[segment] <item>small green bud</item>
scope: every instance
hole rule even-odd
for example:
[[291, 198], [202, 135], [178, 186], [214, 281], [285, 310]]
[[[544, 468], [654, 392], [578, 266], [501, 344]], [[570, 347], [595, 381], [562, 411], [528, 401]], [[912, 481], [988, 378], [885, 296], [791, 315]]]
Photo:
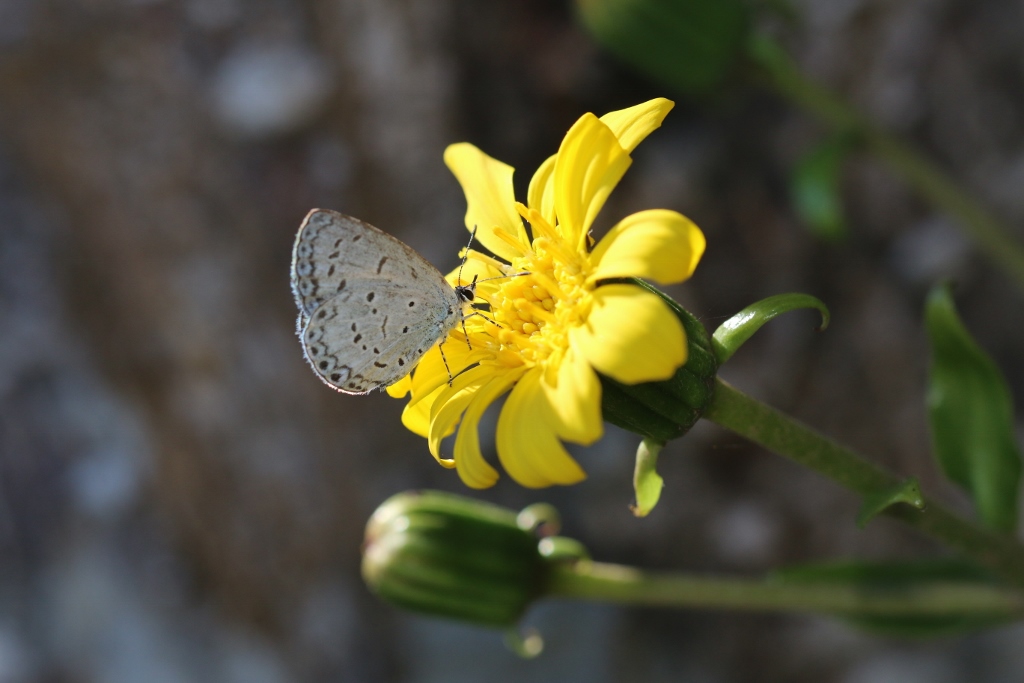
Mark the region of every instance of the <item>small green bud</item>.
[[531, 531], [520, 528], [514, 511], [483, 502], [437, 491], [403, 492], [385, 501], [367, 523], [362, 572], [367, 585], [385, 600], [412, 611], [463, 620], [487, 626], [508, 627], [515, 624], [529, 605], [542, 592], [548, 563], [538, 550], [538, 539]]

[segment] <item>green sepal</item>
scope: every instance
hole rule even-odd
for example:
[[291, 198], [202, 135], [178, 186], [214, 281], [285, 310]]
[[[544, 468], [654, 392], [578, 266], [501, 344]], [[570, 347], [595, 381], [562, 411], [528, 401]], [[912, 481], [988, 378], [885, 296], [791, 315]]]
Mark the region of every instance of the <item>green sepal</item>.
[[724, 82], [738, 63], [749, 32], [750, 19], [748, 7], [743, 0], [576, 0], [577, 14], [586, 28], [603, 47], [648, 77], [682, 93], [704, 93]]
[[[655, 412], [641, 401], [636, 399], [627, 392], [627, 387], [604, 376], [599, 375], [602, 386], [602, 415], [604, 420], [619, 427], [645, 437], [665, 442], [682, 435], [685, 431], [677, 424]], [[650, 393], [646, 393], [644, 398], [650, 398]]]
[[[978, 567], [962, 561], [944, 560], [878, 563], [850, 561], [798, 566], [783, 569], [773, 573], [771, 578], [779, 582], [816, 584], [827, 583], [854, 585], [866, 593], [875, 592], [899, 594], [911, 593], [918, 587], [929, 584], [949, 584], [990, 587], [1000, 585]], [[966, 633], [1013, 621], [1013, 615], [995, 612], [991, 615], [905, 616], [861, 616], [837, 615], [846, 622], [865, 631], [884, 636], [922, 639]]]
[[657, 503], [660, 497], [664, 484], [662, 477], [656, 471], [658, 456], [664, 445], [645, 437], [641, 442], [637, 451], [634, 473], [634, 487], [636, 504], [630, 508], [636, 517], [646, 517]]
[[507, 627], [516, 623], [527, 607], [542, 592], [547, 566], [537, 547], [537, 539], [532, 533], [519, 527], [513, 511], [476, 500], [436, 491], [398, 493], [381, 505], [367, 523], [362, 568], [364, 579], [370, 588], [382, 598], [406, 609], [427, 614], [458, 619], [488, 626]]
[[550, 562], [559, 563], [571, 563], [590, 559], [590, 554], [587, 548], [578, 540], [562, 536], [544, 537], [538, 544], [538, 550], [543, 557]]
[[559, 511], [552, 505], [548, 503], [534, 503], [521, 510], [516, 517], [517, 526], [522, 529], [538, 536], [553, 536], [561, 530], [561, 519]]
[[907, 504], [919, 510], [923, 510], [925, 506], [925, 501], [916, 478], [911, 477], [901, 482], [892, 488], [865, 496], [862, 506], [857, 516], [856, 521], [857, 526], [863, 528], [871, 519], [880, 514], [890, 507], [897, 504]]
[[997, 531], [1011, 532], [1016, 528], [1018, 515], [1018, 493], [1021, 470], [1021, 456], [1015, 440], [1012, 398], [1004, 378], [992, 360], [974, 341], [959, 318], [948, 286], [942, 285], [933, 289], [926, 300], [925, 319], [932, 355], [927, 401], [933, 446], [936, 456], [946, 475], [970, 493], [983, 525]]
[[794, 208], [804, 224], [813, 234], [822, 239], [833, 242], [843, 240], [847, 235], [845, 216], [840, 189], [841, 172], [846, 158], [855, 147], [856, 139], [852, 134], [840, 133], [827, 139], [813, 148], [798, 161], [791, 178], [791, 192]]
[[639, 279], [629, 278], [606, 281], [636, 285], [660, 297], [678, 317], [684, 328], [688, 350], [687, 362], [668, 380], [627, 385], [600, 374], [602, 388], [602, 416], [605, 421], [662, 444], [683, 435], [695, 424], [712, 400], [718, 365], [712, 351], [710, 337], [701, 323], [675, 301], [656, 288]]
[[809, 308], [818, 309], [822, 318], [818, 331], [826, 329], [830, 321], [829, 309], [818, 299], [810, 295], [798, 293], [789, 293], [769, 297], [748, 306], [718, 327], [713, 335], [712, 342], [715, 358], [719, 366], [723, 364], [755, 333], [766, 323], [779, 315], [796, 309]]

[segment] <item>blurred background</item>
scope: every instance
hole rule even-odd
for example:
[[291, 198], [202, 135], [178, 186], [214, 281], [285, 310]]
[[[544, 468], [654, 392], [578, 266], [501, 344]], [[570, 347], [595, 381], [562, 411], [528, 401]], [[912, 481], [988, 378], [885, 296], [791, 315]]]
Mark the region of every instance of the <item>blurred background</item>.
[[[644, 208], [674, 208], [692, 217], [708, 236], [708, 251], [693, 280], [671, 291], [711, 328], [756, 299], [793, 290], [817, 295], [833, 310], [833, 326], [819, 335], [811, 313], [790, 314], [766, 327], [723, 371], [729, 382], [816, 426], [969, 511], [930, 460], [924, 401], [927, 346], [920, 315], [925, 292], [937, 279], [954, 278], [965, 323], [1006, 374], [1019, 405], [1024, 405], [1022, 292], [890, 172], [867, 156], [854, 156], [840, 177], [849, 237], [834, 243], [817, 239], [796, 218], [788, 187], [794, 164], [828, 131], [774, 95], [729, 80], [696, 98], [646, 78], [599, 48], [565, 1], [521, 0], [0, 0], [0, 683], [379, 681], [613, 681], [935, 683], [1024, 681], [1024, 627], [929, 642], [886, 640], [816, 617], [643, 610], [563, 603], [542, 604], [526, 616], [548, 641], [542, 657], [524, 662], [505, 650], [499, 633], [404, 615], [367, 593], [358, 572], [362, 526], [377, 504], [396, 492], [422, 486], [469, 493], [430, 457], [425, 442], [399, 426], [402, 403], [380, 394], [357, 398], [332, 392], [304, 365], [287, 273], [295, 230], [310, 207], [331, 208], [360, 217], [402, 238], [444, 271], [454, 266], [465, 239], [463, 196], [441, 160], [446, 144], [466, 140], [517, 168], [518, 194], [579, 114], [607, 112], [662, 95], [678, 101], [664, 126], [638, 148], [631, 169], [602, 213], [603, 226]], [[858, 500], [831, 483], [703, 423], [661, 455], [666, 489], [659, 507], [643, 521], [628, 512], [636, 437], [612, 428], [599, 444], [576, 452], [590, 479], [571, 489], [529, 491], [508, 481], [475, 496], [514, 507], [547, 500], [562, 509], [565, 533], [584, 541], [596, 558], [656, 568], [758, 575], [784, 564], [838, 558], [908, 558], [939, 554], [924, 538], [883, 519], [856, 530]], [[783, 23], [782, 38], [804, 71], [919, 147], [1024, 235], [1024, 6], [1019, 0], [797, 0]], [[493, 445], [493, 415], [481, 438]]]

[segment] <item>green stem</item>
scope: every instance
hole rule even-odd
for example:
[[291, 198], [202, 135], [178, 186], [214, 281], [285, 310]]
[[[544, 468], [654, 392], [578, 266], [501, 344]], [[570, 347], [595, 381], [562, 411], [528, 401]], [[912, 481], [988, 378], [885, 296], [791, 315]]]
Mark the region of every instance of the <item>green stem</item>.
[[834, 128], [856, 134], [863, 142], [867, 149], [884, 161], [931, 204], [956, 218], [964, 233], [990, 258], [1001, 266], [1020, 286], [1024, 287], [1024, 248], [1012, 237], [1013, 231], [956, 184], [952, 179], [916, 150], [878, 127], [833, 93], [808, 80], [778, 47], [761, 42], [753, 48], [752, 55], [759, 69], [759, 76], [768, 86]]
[[[731, 430], [777, 453], [830, 478], [846, 488], [864, 497], [891, 489], [900, 483], [900, 479], [803, 424], [744, 394], [718, 378], [714, 396], [703, 417]], [[1024, 586], [1024, 547], [1013, 538], [985, 530], [959, 517], [925, 495], [925, 508], [920, 510], [904, 505], [896, 505], [887, 509], [885, 514], [898, 518], [943, 543], [1014, 585]]]
[[555, 566], [549, 578], [547, 596], [653, 606], [756, 610], [782, 610], [865, 616], [905, 617], [950, 616], [1018, 617], [1024, 615], [1024, 595], [1011, 589], [961, 582], [930, 582], [908, 586], [899, 590], [869, 589], [859, 584], [788, 582], [782, 581], [711, 578], [680, 574], [658, 574], [620, 565], [582, 561]]

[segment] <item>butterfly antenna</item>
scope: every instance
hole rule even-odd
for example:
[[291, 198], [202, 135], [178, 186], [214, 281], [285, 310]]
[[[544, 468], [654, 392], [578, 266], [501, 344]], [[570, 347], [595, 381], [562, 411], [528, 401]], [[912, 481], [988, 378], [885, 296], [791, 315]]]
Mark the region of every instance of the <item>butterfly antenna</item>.
[[[474, 240], [477, 229], [476, 225], [472, 228], [470, 239], [468, 243], [458, 272], [457, 281], [458, 286], [462, 284], [462, 272], [468, 257], [468, 253]], [[474, 282], [475, 284], [475, 277]]]
[[[472, 345], [469, 338], [468, 332], [466, 329], [465, 322], [466, 318], [472, 316], [467, 316], [463, 315], [461, 321], [462, 329], [468, 345], [469, 349], [472, 350]], [[474, 274], [473, 280], [469, 288], [471, 292], [473, 292], [477, 283], [478, 274]], [[461, 273], [459, 280], [461, 283]], [[475, 228], [473, 233], [475, 235]], [[460, 268], [460, 274], [461, 272], [461, 266]]]
[[[490, 277], [478, 281], [481, 283], [494, 280], [501, 279], [506, 279], [531, 275], [532, 273], [528, 271], [523, 271], [525, 272], [516, 273], [509, 275], [505, 275]], [[474, 285], [478, 283], [474, 280]]]
[[[474, 241], [478, 226], [474, 225], [457, 275], [457, 285], [461, 287], [467, 287], [472, 293], [478, 283], [501, 279], [530, 275], [530, 272], [525, 272], [508, 275], [504, 275], [478, 280], [478, 274], [474, 274], [473, 280], [469, 286], [462, 286], [462, 272], [468, 257], [468, 253]], [[480, 312], [476, 312], [463, 317], [461, 321], [462, 330], [466, 339], [468, 348], [472, 351], [472, 345], [465, 325], [465, 321], [468, 317], [479, 316], [488, 322], [500, 328], [500, 324], [488, 318]], [[451, 385], [452, 376], [449, 369], [449, 385]], [[444, 359], [443, 352], [441, 357]]]

